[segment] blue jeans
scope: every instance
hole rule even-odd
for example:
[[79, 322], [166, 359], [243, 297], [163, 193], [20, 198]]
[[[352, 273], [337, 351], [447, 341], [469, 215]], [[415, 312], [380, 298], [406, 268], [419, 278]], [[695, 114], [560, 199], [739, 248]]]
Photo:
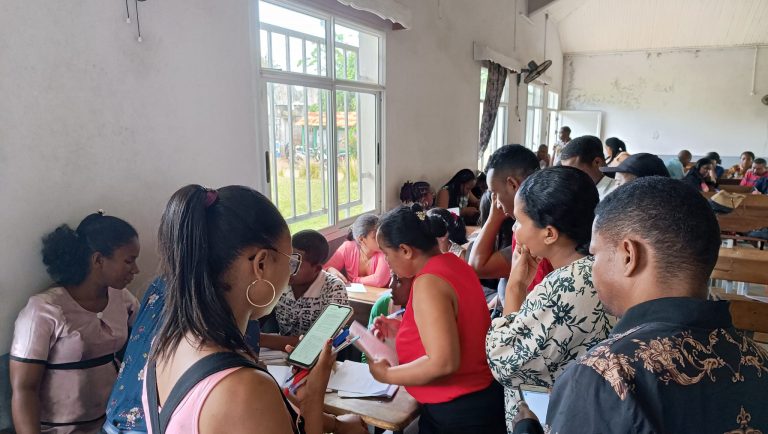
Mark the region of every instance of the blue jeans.
[[108, 422], [104, 422], [106, 423], [102, 427], [102, 434], [147, 434], [147, 431], [125, 430], [121, 430], [115, 427]]

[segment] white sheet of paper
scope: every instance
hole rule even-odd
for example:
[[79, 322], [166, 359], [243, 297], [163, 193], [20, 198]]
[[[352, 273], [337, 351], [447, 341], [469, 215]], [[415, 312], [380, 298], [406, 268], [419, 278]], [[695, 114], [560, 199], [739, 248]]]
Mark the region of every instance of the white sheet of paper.
[[367, 291], [364, 285], [359, 283], [351, 283], [349, 287], [347, 287], [347, 292], [362, 293], [368, 292]]
[[291, 372], [291, 366], [271, 365], [267, 365], [267, 370], [275, 379], [281, 387], [284, 386], [285, 380], [290, 376]]
[[353, 345], [365, 353], [372, 360], [380, 359], [388, 360], [393, 367], [398, 364], [397, 354], [395, 348], [379, 340], [363, 325], [356, 321], [350, 326], [350, 335], [360, 337]]
[[376, 396], [386, 394], [391, 385], [378, 382], [371, 374], [367, 364], [347, 360], [342, 363], [329, 379], [328, 388], [342, 392], [354, 394], [358, 396]]
[[550, 395], [545, 393], [523, 390], [522, 392], [524, 401], [532, 412], [537, 416], [540, 421], [545, 421], [547, 416], [547, 411]]

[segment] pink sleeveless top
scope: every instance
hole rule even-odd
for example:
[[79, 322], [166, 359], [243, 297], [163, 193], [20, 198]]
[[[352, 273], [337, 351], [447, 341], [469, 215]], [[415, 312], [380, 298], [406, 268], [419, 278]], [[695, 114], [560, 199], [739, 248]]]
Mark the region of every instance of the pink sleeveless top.
[[[172, 415], [170, 421], [166, 430], [166, 434], [199, 434], [199, 419], [202, 408], [208, 396], [215, 386], [230, 374], [242, 367], [235, 367], [218, 372], [209, 376], [195, 385], [181, 402]], [[149, 409], [147, 397], [146, 382], [143, 387], [142, 400], [145, 414], [149, 414]], [[148, 421], [147, 428], [149, 434], [153, 434], [151, 425]]]

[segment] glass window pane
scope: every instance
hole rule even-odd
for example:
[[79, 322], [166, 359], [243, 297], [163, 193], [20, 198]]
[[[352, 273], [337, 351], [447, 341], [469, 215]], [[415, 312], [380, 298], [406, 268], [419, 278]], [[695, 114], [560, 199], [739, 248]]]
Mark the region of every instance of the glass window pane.
[[306, 56], [305, 60], [306, 66], [306, 73], [314, 75], [318, 75], [319, 73], [318, 67], [320, 66], [317, 61], [320, 57], [319, 51], [319, 45], [315, 42], [306, 41]]
[[533, 124], [534, 126], [534, 116], [533, 109], [529, 108], [527, 111], [526, 122], [526, 139], [525, 143], [527, 147], [531, 148], [533, 147], [534, 139]]
[[337, 47], [335, 50], [336, 54], [335, 55], [335, 74], [337, 79], [346, 79], [346, 57], [345, 53], [343, 49]]
[[378, 114], [375, 95], [357, 92], [336, 91], [337, 116], [337, 168], [339, 219], [351, 218], [364, 213], [374, 211], [376, 207], [376, 198], [377, 142], [376, 135]]
[[487, 82], [488, 74], [488, 69], [484, 67], [481, 67], [481, 73], [480, 94], [480, 101], [484, 101], [486, 93]]
[[[295, 72], [304, 72], [310, 63], [316, 65], [322, 65], [326, 62], [325, 53], [325, 33], [326, 21], [319, 18], [262, 1], [259, 1], [259, 12], [261, 35], [261, 61], [263, 67]], [[321, 47], [320, 51], [307, 49], [306, 56], [302, 49], [305, 40]], [[267, 34], [271, 35], [272, 42], [270, 47]], [[272, 54], [270, 59], [268, 48], [272, 48]], [[320, 74], [325, 75], [324, 67]], [[287, 58], [290, 53], [290, 65]]]
[[[334, 36], [337, 47], [342, 48], [345, 53], [343, 59], [336, 55], [336, 70], [345, 72], [336, 76], [352, 80], [371, 83], [379, 83], [379, 48], [380, 42], [378, 36], [373, 34], [336, 24]], [[343, 61], [345, 65], [339, 65]]]
[[272, 177], [271, 182], [272, 198], [287, 221], [292, 232], [308, 228], [319, 229], [327, 227], [330, 222], [328, 205], [329, 201], [329, 177], [327, 156], [329, 131], [328, 125], [329, 91], [306, 87], [269, 83], [267, 87], [269, 136], [272, 161], [270, 161]]
[[542, 116], [543, 110], [538, 108], [534, 110], [534, 116], [532, 128], [533, 128], [533, 136], [532, 145], [531, 149], [538, 149], [538, 147], [542, 142], [542, 136], [541, 132], [542, 122]]

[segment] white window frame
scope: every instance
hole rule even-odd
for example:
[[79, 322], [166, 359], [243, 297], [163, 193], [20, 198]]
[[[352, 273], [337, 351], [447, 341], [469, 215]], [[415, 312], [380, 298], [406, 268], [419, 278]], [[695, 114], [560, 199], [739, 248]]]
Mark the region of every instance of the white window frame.
[[[558, 124], [558, 118], [560, 103], [560, 96], [558, 91], [545, 89], [546, 100], [545, 117], [545, 135], [544, 139], [551, 152], [553, 146], [559, 139], [556, 129]], [[550, 97], [551, 93], [557, 97], [557, 102], [554, 106], [550, 104]], [[555, 130], [551, 129], [552, 119], [554, 119]]]
[[[269, 83], [324, 89], [329, 92], [329, 106], [336, 109], [336, 91], [348, 91], [372, 94], [376, 97], [377, 122], [376, 139], [375, 209], [368, 211], [379, 214], [382, 208], [384, 177], [382, 156], [384, 151], [385, 93], [385, 61], [386, 33], [358, 24], [344, 18], [305, 5], [299, 2], [288, 0], [260, 0], [269, 3], [317, 18], [325, 20], [326, 64], [327, 76], [297, 72], [290, 72], [290, 61], [285, 71], [262, 67], [261, 61], [261, 23], [259, 17], [259, 0], [251, 0], [251, 16], [254, 20], [251, 24], [252, 55], [255, 71], [254, 84], [256, 91], [260, 155], [266, 156], [265, 160], [266, 174], [260, 177], [261, 192], [271, 197], [272, 184], [276, 179], [276, 174], [272, 173], [269, 158], [275, 159], [269, 139], [268, 124], [268, 100], [267, 95]], [[334, 33], [336, 23], [354, 30], [362, 31], [377, 36], [379, 41], [378, 52], [378, 84], [335, 78], [335, 56], [336, 44]], [[327, 235], [340, 231], [352, 223], [357, 216], [346, 218], [340, 218], [340, 208], [338, 204], [338, 176], [328, 176], [329, 201], [328, 206], [329, 221], [328, 226], [317, 229]], [[329, 116], [328, 127], [330, 131], [328, 155], [337, 155], [338, 137], [335, 116]], [[328, 158], [328, 174], [337, 174], [338, 158]], [[305, 216], [287, 219], [291, 223], [311, 218], [312, 213]], [[318, 64], [318, 72], [322, 71]]]
[[[491, 136], [483, 156], [479, 154], [479, 134], [480, 130], [478, 129], [478, 170], [484, 171], [488, 160], [493, 153], [500, 147], [508, 143], [508, 124], [510, 112], [509, 113], [510, 74], [508, 74], [505, 82], [504, 93], [506, 96], [506, 101], [502, 98], [499, 104], [499, 109], [504, 109], [504, 116], [497, 116]], [[480, 129], [482, 123], [483, 107], [485, 99], [485, 94], [481, 91], [479, 102], [479, 127]], [[482, 65], [480, 69], [481, 75], [481, 90], [483, 85], [482, 80], [482, 73], [483, 69], [488, 69]], [[501, 126], [501, 132], [498, 131]], [[501, 135], [499, 138], [499, 132]]]
[[[544, 127], [543, 124], [546, 119], [546, 90], [545, 86], [533, 83], [530, 83], [526, 89], [526, 98], [527, 102], [526, 115], [526, 119], [525, 146], [536, 152], [541, 144], [541, 139], [546, 140], [546, 137], [542, 133]], [[539, 143], [535, 143], [533, 139], [535, 136], [534, 132], [528, 130], [530, 117], [535, 110], [541, 110], [541, 117], [539, 120], [538, 125], [532, 125], [532, 128], [538, 130], [539, 139]], [[528, 96], [528, 90], [530, 86], [541, 91], [541, 100], [540, 104], [535, 104]]]

